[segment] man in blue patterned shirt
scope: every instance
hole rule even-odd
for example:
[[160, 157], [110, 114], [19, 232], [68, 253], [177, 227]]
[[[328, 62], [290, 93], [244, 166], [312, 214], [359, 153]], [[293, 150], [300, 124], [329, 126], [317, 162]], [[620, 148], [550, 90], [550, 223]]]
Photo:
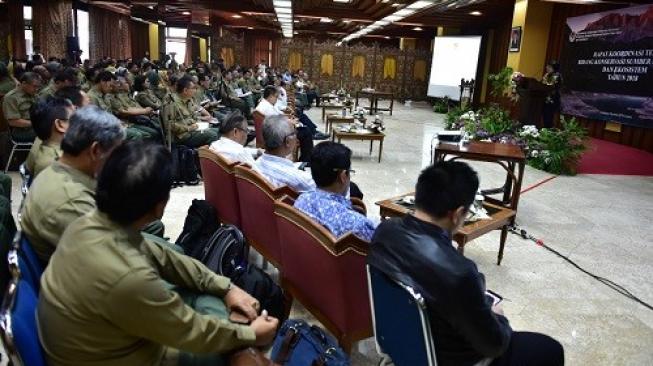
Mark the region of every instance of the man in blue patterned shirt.
[[301, 194], [293, 205], [324, 226], [338, 238], [350, 231], [359, 238], [370, 241], [377, 225], [352, 208], [351, 202], [347, 197], [350, 185], [351, 163], [351, 150], [342, 144], [331, 142], [323, 142], [314, 147], [311, 157], [311, 174], [317, 186], [316, 190]]

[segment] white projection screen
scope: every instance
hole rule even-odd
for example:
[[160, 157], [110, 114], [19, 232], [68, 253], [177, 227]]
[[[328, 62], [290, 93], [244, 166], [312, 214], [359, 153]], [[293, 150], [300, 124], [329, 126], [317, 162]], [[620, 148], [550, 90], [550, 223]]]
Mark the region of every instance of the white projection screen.
[[434, 46], [431, 70], [428, 91], [428, 96], [441, 98], [446, 97], [455, 100], [460, 99], [460, 82], [463, 78], [467, 80], [476, 78], [477, 69], [481, 42], [481, 36], [447, 36], [434, 38]]

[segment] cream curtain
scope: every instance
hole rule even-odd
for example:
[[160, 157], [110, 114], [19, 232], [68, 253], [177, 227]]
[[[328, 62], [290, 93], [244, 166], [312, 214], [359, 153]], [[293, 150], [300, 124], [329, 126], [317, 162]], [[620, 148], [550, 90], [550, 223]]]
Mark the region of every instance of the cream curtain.
[[289, 56], [288, 68], [293, 72], [299, 70], [303, 68], [303, 58], [301, 53], [297, 51], [292, 51]]
[[383, 75], [383, 79], [390, 79], [394, 80], [396, 77], [396, 61], [395, 57], [390, 56], [386, 56], [384, 59]]
[[354, 56], [352, 62], [352, 77], [358, 77], [363, 78], [365, 73], [365, 65], [366, 61], [365, 56], [361, 55], [357, 55], [359, 56]]
[[224, 64], [226, 68], [233, 66], [235, 61], [234, 56], [234, 49], [231, 47], [222, 47], [220, 53], [220, 57], [224, 60]]
[[414, 66], [414, 72], [413, 79], [416, 81], [425, 81], [426, 77], [426, 62], [427, 61], [419, 59], [421, 60], [416, 60]]
[[323, 54], [321, 57], [321, 64], [320, 73], [321, 75], [325, 75], [332, 76], [333, 74], [333, 62], [334, 64], [333, 55], [331, 54]]

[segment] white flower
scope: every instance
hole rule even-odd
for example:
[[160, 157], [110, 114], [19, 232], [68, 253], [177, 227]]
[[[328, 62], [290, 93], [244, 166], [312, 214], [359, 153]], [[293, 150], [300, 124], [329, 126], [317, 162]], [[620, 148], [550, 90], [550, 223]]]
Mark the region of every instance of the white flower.
[[534, 150], [531, 152], [531, 156], [533, 157], [537, 157], [539, 155], [539, 151], [538, 150]]

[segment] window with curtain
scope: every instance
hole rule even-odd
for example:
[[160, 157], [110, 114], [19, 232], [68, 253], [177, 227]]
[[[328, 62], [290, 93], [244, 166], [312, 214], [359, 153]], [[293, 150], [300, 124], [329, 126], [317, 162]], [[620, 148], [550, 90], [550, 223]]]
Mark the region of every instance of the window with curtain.
[[301, 53], [297, 51], [292, 51], [289, 56], [289, 59], [288, 68], [293, 72], [303, 68], [303, 58]]
[[320, 73], [321, 75], [325, 75], [332, 76], [333, 74], [333, 54], [328, 53], [321, 55]]
[[394, 80], [396, 77], [396, 58], [393, 56], [385, 56], [384, 58], [383, 75], [383, 79], [389, 79]]
[[175, 53], [175, 61], [179, 64], [184, 63], [186, 58], [187, 29], [181, 28], [166, 27], [166, 51], [168, 54]]
[[28, 56], [33, 54], [34, 39], [33, 35], [32, 20], [32, 6], [23, 6], [24, 23], [25, 29], [25, 49]]
[[363, 78], [365, 73], [365, 65], [366, 61], [365, 56], [361, 55], [358, 55], [353, 57], [352, 64], [352, 77], [358, 77]]
[[426, 61], [421, 59], [415, 61], [414, 66], [414, 73], [413, 77], [415, 81], [425, 81], [426, 79]]
[[82, 61], [90, 58], [90, 45], [89, 38], [90, 40], [89, 21], [89, 14], [87, 11], [77, 10], [77, 14], [79, 45], [80, 49], [82, 52], [81, 57]]

